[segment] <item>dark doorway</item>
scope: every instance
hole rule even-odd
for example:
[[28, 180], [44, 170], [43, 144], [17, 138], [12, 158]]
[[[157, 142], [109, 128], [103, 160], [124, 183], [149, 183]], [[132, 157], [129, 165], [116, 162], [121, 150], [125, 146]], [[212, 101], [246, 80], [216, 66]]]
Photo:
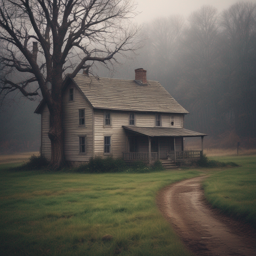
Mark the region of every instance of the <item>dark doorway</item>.
[[158, 152], [158, 139], [156, 138], [152, 138], [151, 143], [151, 152]]
[[138, 138], [136, 137], [130, 137], [129, 140], [130, 152], [138, 152]]

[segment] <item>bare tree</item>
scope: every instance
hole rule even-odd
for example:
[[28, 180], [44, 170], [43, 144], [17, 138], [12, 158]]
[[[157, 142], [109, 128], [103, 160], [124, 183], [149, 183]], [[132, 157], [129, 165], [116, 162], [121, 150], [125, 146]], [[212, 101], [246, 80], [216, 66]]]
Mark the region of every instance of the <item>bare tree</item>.
[[[66, 77], [74, 78], [81, 69], [89, 69], [96, 61], [105, 64], [114, 61], [117, 54], [124, 54], [128, 51], [133, 49], [133, 39], [136, 31], [130, 27], [128, 22], [134, 15], [134, 6], [130, 0], [0, 0], [0, 37], [2, 48], [0, 60], [2, 74], [0, 92], [2, 96], [14, 91], [18, 90], [26, 97], [30, 99], [41, 94], [49, 109], [51, 122], [49, 137], [51, 141], [51, 166], [57, 168], [65, 165], [62, 114], [62, 92]], [[22, 73], [23, 80], [16, 79], [17, 72]], [[76, 62], [72, 61], [76, 55]]]

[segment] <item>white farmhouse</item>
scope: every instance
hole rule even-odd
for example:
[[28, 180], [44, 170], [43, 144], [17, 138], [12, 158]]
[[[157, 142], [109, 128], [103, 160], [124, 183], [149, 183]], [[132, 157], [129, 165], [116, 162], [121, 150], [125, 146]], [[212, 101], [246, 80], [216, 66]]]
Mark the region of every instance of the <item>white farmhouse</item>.
[[[159, 159], [166, 163], [180, 161], [191, 158], [199, 158], [203, 150], [203, 138], [206, 134], [196, 132], [183, 128], [184, 117], [188, 112], [163, 88], [159, 82], [147, 80], [145, 70], [141, 68], [135, 70], [135, 80], [130, 80], [103, 78], [97, 78], [83, 74], [79, 74], [73, 79], [68, 78], [64, 91], [63, 100], [63, 119], [65, 143], [64, 150], [66, 160], [74, 164], [79, 164], [88, 162], [90, 158], [111, 156], [115, 158], [122, 158], [126, 161], [136, 161], [140, 160], [146, 162], [151, 163]], [[50, 160], [51, 154], [50, 140], [48, 137], [50, 122], [49, 112], [46, 104], [42, 101], [34, 112], [41, 115], [41, 154]], [[184, 151], [183, 140], [184, 137], [201, 137], [202, 143], [202, 150], [198, 151]]]

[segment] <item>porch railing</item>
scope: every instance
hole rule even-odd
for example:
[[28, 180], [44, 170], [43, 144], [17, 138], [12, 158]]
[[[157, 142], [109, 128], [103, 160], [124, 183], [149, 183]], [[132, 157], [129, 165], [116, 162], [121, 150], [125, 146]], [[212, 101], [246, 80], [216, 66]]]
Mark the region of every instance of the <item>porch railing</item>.
[[[173, 151], [167, 152], [167, 158], [169, 158], [173, 160], [177, 159], [176, 160], [176, 161], [190, 159], [199, 159], [201, 157], [202, 153], [202, 151], [200, 150], [192, 150], [190, 151], [175, 151], [177, 152]], [[175, 154], [176, 152], [176, 156], [175, 158]]]
[[[173, 151], [165, 152], [165, 158], [169, 159], [173, 161], [179, 161], [193, 159], [198, 159], [201, 157], [202, 151], [200, 150], [193, 150], [189, 151]], [[149, 153], [145, 152], [123, 152], [123, 157], [124, 161], [130, 162], [137, 161], [142, 161], [148, 163], [149, 161]], [[156, 152], [151, 152], [151, 162], [158, 160], [158, 153]], [[161, 151], [160, 157], [163, 158], [163, 155]], [[176, 157], [175, 155], [176, 152]]]
[[[148, 162], [149, 160], [149, 153], [145, 152], [131, 152], [125, 153], [124, 151], [123, 156], [124, 161], [131, 162], [135, 161], [139, 161]], [[157, 160], [158, 158], [158, 153], [156, 152], [151, 152], [151, 160], [152, 162]]]

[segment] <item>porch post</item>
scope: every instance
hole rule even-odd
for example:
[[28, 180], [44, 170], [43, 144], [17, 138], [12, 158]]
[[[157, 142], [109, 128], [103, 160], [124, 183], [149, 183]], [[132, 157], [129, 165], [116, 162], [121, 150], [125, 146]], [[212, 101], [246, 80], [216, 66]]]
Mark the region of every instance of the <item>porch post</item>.
[[202, 156], [203, 154], [203, 142], [204, 136], [201, 136], [201, 146]]
[[174, 160], [176, 163], [176, 149], [175, 136], [174, 139]]
[[148, 136], [148, 155], [149, 165], [151, 165], [151, 137]]

